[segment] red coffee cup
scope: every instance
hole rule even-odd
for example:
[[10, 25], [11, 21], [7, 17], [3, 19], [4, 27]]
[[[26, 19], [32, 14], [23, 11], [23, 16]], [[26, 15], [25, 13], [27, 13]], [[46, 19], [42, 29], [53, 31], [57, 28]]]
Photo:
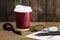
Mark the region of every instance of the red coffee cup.
[[18, 31], [24, 31], [29, 30], [30, 24], [30, 19], [32, 12], [32, 11], [31, 7], [25, 6], [23, 6], [19, 5], [21, 6], [16, 6], [15, 10], [14, 10], [16, 14], [16, 27]]

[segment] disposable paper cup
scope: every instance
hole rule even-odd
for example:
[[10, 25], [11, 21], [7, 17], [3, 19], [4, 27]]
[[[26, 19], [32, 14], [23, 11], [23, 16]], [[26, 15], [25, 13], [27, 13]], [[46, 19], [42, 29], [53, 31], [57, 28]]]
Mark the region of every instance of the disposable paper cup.
[[32, 11], [31, 7], [19, 5], [18, 4], [14, 10], [15, 14], [16, 12], [16, 30], [19, 31], [25, 31], [29, 30], [30, 24], [30, 19], [32, 12]]

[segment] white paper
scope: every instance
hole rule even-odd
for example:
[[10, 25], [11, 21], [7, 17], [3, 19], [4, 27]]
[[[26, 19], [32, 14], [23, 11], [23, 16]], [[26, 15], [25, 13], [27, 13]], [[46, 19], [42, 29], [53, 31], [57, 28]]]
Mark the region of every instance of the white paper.
[[60, 40], [60, 36], [55, 36], [51, 38], [49, 39], [51, 40]]
[[[41, 40], [60, 40], [60, 35], [50, 36], [37, 36], [34, 34], [43, 33], [47, 33], [43, 31], [39, 31], [34, 33], [33, 33], [26, 36], [27, 37], [36, 39]], [[44, 30], [45, 30], [45, 29], [44, 28]]]
[[51, 37], [53, 36], [37, 36], [34, 34], [41, 33], [47, 33], [43, 31], [39, 31], [34, 33], [33, 33], [26, 36], [27, 37], [37, 39], [46, 39]]

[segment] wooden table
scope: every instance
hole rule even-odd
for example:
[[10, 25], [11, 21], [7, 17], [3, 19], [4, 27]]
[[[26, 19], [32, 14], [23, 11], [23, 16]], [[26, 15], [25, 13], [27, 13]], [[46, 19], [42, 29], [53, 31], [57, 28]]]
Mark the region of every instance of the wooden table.
[[[7, 22], [0, 22], [0, 40], [36, 40], [34, 39], [33, 39], [25, 37], [27, 35], [33, 33], [32, 31], [31, 33], [31, 27], [33, 27], [35, 25], [41, 24], [45, 26], [45, 27], [49, 27], [50, 26], [55, 25], [59, 27], [60, 27], [60, 22], [31, 22], [30, 25], [31, 26], [29, 31], [26, 31], [22, 32], [22, 35], [18, 35], [14, 33], [11, 31], [5, 31], [2, 29], [2, 25]], [[14, 27], [15, 29], [16, 27], [16, 23], [14, 22], [8, 22], [11, 23]]]

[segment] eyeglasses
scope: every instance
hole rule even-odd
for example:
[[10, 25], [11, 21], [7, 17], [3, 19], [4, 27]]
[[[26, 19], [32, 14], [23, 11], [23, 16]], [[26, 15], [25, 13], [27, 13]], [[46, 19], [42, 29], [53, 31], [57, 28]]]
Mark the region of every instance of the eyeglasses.
[[[40, 31], [46, 28], [45, 27], [45, 26], [41, 24], [39, 24], [32, 27], [32, 32]], [[47, 28], [48, 29], [43, 31], [55, 32], [60, 30], [58, 26], [53, 26], [55, 25], [47, 27]]]

